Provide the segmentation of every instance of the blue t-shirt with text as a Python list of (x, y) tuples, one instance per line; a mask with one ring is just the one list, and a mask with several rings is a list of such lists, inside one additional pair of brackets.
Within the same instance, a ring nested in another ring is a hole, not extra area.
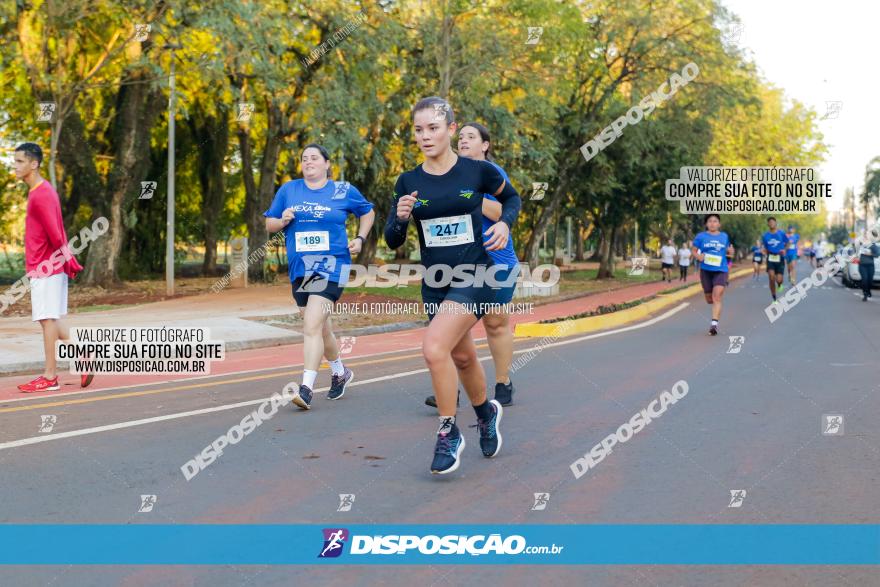
[(693, 246), (705, 257), (699, 266), (707, 271), (728, 272), (728, 264), (726, 258), (726, 252), (730, 242), (729, 237), (726, 232), (721, 232), (714, 234), (705, 231), (698, 234), (693, 241)]
[(764, 247), (768, 252), (768, 254), (777, 254), (783, 251), (788, 241), (788, 238), (784, 232), (778, 229), (777, 231), (772, 233), (768, 231), (763, 234), (762, 239)]
[(789, 257), (797, 257), (797, 247), (800, 239), (800, 235), (796, 233), (792, 235), (788, 235), (788, 242), (786, 254)]
[(367, 201), (357, 188), (345, 182), (328, 181), (322, 188), (316, 190), (308, 187), (302, 178), (286, 182), (280, 187), (264, 217), (281, 218), (285, 209), (294, 207), (294, 219), (284, 229), (290, 277), (291, 282), (310, 273), (319, 273), (329, 281), (345, 285), (348, 280), (351, 261), (346, 230), (347, 215), (363, 216), (373, 209), (373, 204)]

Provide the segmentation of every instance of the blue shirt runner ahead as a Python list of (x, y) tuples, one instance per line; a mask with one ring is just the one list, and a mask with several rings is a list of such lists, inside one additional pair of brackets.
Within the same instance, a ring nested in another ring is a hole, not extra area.
[(726, 232), (721, 232), (714, 234), (705, 231), (698, 234), (693, 241), (693, 246), (705, 256), (700, 265), (701, 269), (717, 272), (728, 272), (728, 264), (726, 258), (726, 252), (730, 242), (729, 237)]
[(754, 244), (751, 249), (753, 256), (753, 262), (761, 262), (763, 258), (763, 253), (761, 248)]
[(344, 285), (348, 281), (351, 259), (345, 225), (349, 213), (359, 217), (371, 211), (373, 207), (355, 187), (345, 182), (328, 181), (322, 188), (315, 190), (308, 187), (302, 178), (284, 183), (278, 190), (269, 209), (263, 215), (267, 217), (281, 218), (283, 211), (290, 207), (294, 208), (294, 219), (284, 228), (290, 281), (303, 277), (308, 273), (317, 272), (325, 276), (328, 281)]
[[(515, 252), (512, 234), (511, 233), (505, 248), (495, 251), (487, 251), (494, 264), (501, 265), (505, 265), (509, 267), (515, 267), (519, 262)], [(484, 237), (484, 244), (489, 240), (490, 236), (485, 236), (485, 232), (496, 223), (483, 215), (482, 226)], [(492, 161), (488, 161), (498, 170), (506, 182), (510, 181), (508, 176), (504, 170), (498, 165)], [(496, 202), (498, 201), (493, 195), (487, 194), (483, 194), (485, 198)]]
[[(762, 242), (768, 253), (768, 262), (779, 262), (780, 260), (777, 256), (784, 251), (788, 238), (784, 232), (778, 229), (774, 232), (767, 231), (762, 236)], [(770, 258), (770, 256), (777, 257), (774, 259)]]
[(798, 252), (798, 246), (800, 235), (796, 233), (787, 237), (788, 241), (786, 253), (786, 257), (790, 259), (796, 259)]

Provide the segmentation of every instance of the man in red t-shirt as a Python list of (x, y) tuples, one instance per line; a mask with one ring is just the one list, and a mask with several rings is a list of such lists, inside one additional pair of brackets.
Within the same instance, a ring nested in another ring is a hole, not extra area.
[[(33, 143), (23, 143), (16, 148), (14, 155), (14, 166), (16, 178), (26, 183), (29, 189), (25, 227), (25, 268), (30, 281), (32, 309), (32, 320), (41, 323), (46, 361), (44, 373), (30, 382), (18, 386), (23, 393), (60, 390), (56, 371), (55, 344), (57, 340), (69, 340), (69, 330), (62, 318), (67, 312), (67, 300), (68, 280), (73, 278), (82, 268), (70, 251), (62, 219), (59, 198), (53, 187), (40, 176), (39, 169), (43, 156), (41, 148)], [(81, 387), (89, 386), (93, 378), (93, 374), (82, 374)]]

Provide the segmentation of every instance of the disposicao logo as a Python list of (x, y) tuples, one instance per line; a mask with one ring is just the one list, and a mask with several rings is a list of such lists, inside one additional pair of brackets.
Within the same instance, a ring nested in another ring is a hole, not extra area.
[(342, 554), (344, 545), (349, 536), (349, 530), (342, 528), (322, 529), (324, 537), (323, 547), (317, 558), (333, 558), (338, 557)]
[(466, 199), (470, 199), (474, 193), (473, 190), (460, 190), (460, 196), (466, 198)]
[(418, 199), (417, 197), (417, 200), (414, 206), (414, 208), (418, 208), (422, 206), (426, 206), (430, 203), (428, 199)]

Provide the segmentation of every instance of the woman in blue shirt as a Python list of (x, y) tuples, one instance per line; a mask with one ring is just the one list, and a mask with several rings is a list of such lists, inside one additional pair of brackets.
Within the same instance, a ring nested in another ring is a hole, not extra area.
[[(304, 360), (303, 381), (291, 400), (302, 409), (310, 409), (313, 389), (322, 355), (327, 358), (332, 374), (328, 399), (340, 399), (354, 373), (343, 365), (332, 329), (331, 315), (333, 305), (340, 297), (347, 281), (352, 254), (358, 254), (374, 222), (373, 204), (367, 201), (357, 189), (346, 182), (331, 182), (329, 155), (324, 147), (310, 143), (303, 150), (301, 157), (303, 178), (287, 182), (280, 187), (269, 209), (264, 213), (267, 231), (271, 233), (284, 229), (293, 297), (303, 314)], [(347, 237), (346, 223), (349, 213), (359, 217), (358, 236), (350, 242)]]
[(734, 251), (727, 233), (720, 231), (720, 216), (716, 214), (710, 214), (705, 217), (705, 226), (707, 230), (698, 234), (695, 238), (692, 246), (695, 259), (700, 262), (700, 276), (706, 302), (712, 306), (712, 316), (709, 333), (717, 336), (717, 329), (722, 309), (722, 304), (725, 288), (728, 284), (728, 264), (726, 260), (726, 256), (733, 256)]

